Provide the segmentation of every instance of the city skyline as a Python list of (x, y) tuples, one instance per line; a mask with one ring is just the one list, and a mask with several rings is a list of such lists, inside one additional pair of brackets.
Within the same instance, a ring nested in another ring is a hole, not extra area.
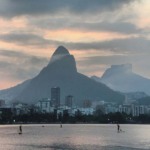
[(42, 1), (38, 0), (26, 1), (20, 1), (0, 0), (0, 64), (0, 83), (1, 81), (0, 89), (8, 88), (22, 82), (23, 81), (34, 77), (39, 73), (41, 69), (47, 65), (52, 54), (59, 45), (64, 45), (75, 58), (77, 65), (78, 72), (82, 73), (88, 76), (96, 75), (100, 77), (108, 67), (114, 64), (118, 64), (131, 63), (133, 66), (133, 71), (145, 77), (150, 78), (150, 73), (148, 69), (150, 66), (149, 62), (150, 46), (149, 34), (150, 30), (149, 27), (150, 21), (149, 17), (150, 13), (150, 1), (146, 0), (110, 0), (112, 1), (96, 0), (92, 1), (88, 0), (77, 1), (62, 0), (50, 1), (46, 0)]

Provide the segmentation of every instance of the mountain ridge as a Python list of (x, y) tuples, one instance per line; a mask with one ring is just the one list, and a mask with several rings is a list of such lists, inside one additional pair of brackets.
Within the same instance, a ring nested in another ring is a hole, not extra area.
[(122, 64), (120, 65), (112, 65), (110, 68), (106, 69), (106, 70), (102, 76), (103, 77), (92, 77), (95, 81), (106, 84), (109, 87), (114, 90), (116, 90), (122, 92), (144, 92), (149, 95), (150, 95), (150, 79), (148, 79), (137, 74), (132, 71), (132, 65), (130, 64)]
[[(39, 74), (29, 81), (27, 85), (22, 88), (22, 90), (15, 94), (12, 100), (12, 97), (9, 101), (13, 100), (13, 102), (18, 101), (26, 103), (34, 103), (38, 101), (39, 99), (52, 96), (50, 92), (52, 87), (57, 86), (59, 86), (61, 90), (61, 95), (62, 103), (66, 96), (70, 94), (74, 96), (77, 104), (81, 104), (82, 103), (84, 99), (96, 100), (115, 101), (119, 103), (120, 103), (124, 100), (124, 96), (121, 94), (117, 92), (112, 90), (102, 83), (97, 83), (97, 82), (82, 74), (77, 72), (76, 63), (73, 55), (70, 55), (69, 51), (65, 48), (61, 46), (62, 47), (58, 47), (52, 56), (48, 65), (41, 70)], [(15, 87), (5, 91), (6, 94), (10, 93)], [(0, 98), (2, 98), (2, 94), (0, 94)]]

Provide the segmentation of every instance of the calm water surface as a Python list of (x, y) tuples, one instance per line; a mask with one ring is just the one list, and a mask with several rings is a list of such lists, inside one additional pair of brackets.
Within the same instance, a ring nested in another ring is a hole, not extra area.
[(117, 134), (117, 129), (116, 125), (93, 125), (83, 124), (85, 125), (73, 124), (75, 125), (65, 124), (62, 128), (58, 125), (52, 124), (54, 125), (44, 125), (44, 127), (41, 125), (23, 125), (23, 134), (21, 135), (18, 134), (19, 125), (0, 125), (0, 150), (57, 150), (150, 150), (150, 125), (121, 125), (122, 132)]

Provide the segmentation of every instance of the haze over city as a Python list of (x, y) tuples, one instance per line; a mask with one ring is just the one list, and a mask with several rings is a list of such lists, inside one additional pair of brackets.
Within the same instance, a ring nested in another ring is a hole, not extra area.
[(37, 75), (42, 68), (47, 65), (52, 54), (59, 45), (63, 45), (69, 50), (71, 54), (75, 56), (78, 72), (82, 73), (88, 76), (96, 75), (100, 77), (107, 68), (114, 64), (118, 64), (131, 63), (133, 66), (133, 71), (145, 77), (150, 78), (150, 73), (148, 68), (150, 68), (149, 58), (150, 50), (149, 51), (150, 43), (150, 27), (149, 29), (150, 21), (149, 17), (150, 15), (150, 0), (113, 0), (109, 1), (101, 0), (78, 0), (74, 1), (66, 0), (57, 0), (53, 1), (45, 0), (41, 1), (39, 0), (25, 1), (13, 0), (15, 1), (7, 0), (0, 0), (0, 71), (0, 89), (8, 88), (22, 82), (23, 81), (32, 78)]

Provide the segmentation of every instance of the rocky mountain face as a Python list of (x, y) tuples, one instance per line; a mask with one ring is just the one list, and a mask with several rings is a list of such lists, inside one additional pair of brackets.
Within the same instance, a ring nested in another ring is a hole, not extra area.
[(101, 78), (99, 77), (93, 76), (92, 79), (101, 83), (103, 83), (105, 84), (112, 89), (115, 90), (123, 92), (144, 92), (149, 95), (150, 95), (150, 79), (145, 78), (137, 74), (132, 71), (132, 65), (130, 64), (125, 64), (121, 65), (112, 65), (111, 68), (109, 68), (106, 70)]
[(65, 47), (61, 46), (59, 46), (56, 50), (52, 56), (48, 65), (44, 68), (41, 71), (36, 77), (12, 88), (0, 91), (0, 99), (5, 99), (9, 101), (20, 101), (26, 103), (34, 103), (38, 101), (38, 100), (42, 98), (51, 97), (51, 88), (54, 87), (60, 87), (61, 93), (61, 101), (63, 104), (63, 101), (67, 95), (73, 95), (76, 102), (76, 104), (81, 104), (85, 99), (96, 100), (100, 100), (111, 101), (120, 103), (124, 100), (124, 96), (121, 94), (112, 90), (102, 83), (99, 83), (91, 79), (84, 75), (77, 72), (76, 63), (74, 58), (68, 51)]

